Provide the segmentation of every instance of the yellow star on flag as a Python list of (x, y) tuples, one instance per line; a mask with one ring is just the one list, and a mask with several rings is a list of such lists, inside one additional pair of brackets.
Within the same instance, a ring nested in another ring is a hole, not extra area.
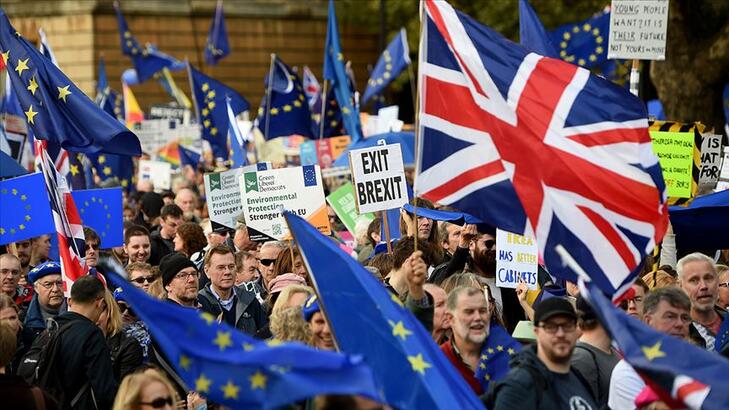
[(179, 362), (179, 366), (186, 370), (187, 371), (189, 371), (192, 361), (189, 357), (185, 355), (181, 355), (180, 358)]
[(29, 84), (27, 88), (31, 93), (33, 96), (34, 94), (34, 93), (38, 87), (38, 85), (35, 79), (35, 77), (31, 77), (30, 81), (29, 79)]
[(200, 393), (209, 393), (212, 380), (209, 379), (205, 377), (205, 375), (201, 373), (199, 377), (195, 380), (195, 391), (196, 391)]
[(103, 168), (103, 174), (109, 176), (107, 175), (111, 175), (112, 171), (110, 167), (107, 166)]
[(481, 369), (486, 369), (486, 364), (484, 363), (480, 363), (479, 366)]
[(215, 321), (215, 317), (211, 314), (206, 312), (204, 312), (200, 314), (200, 316), (208, 325), (212, 325)]
[(657, 358), (665, 357), (665, 353), (661, 350), (661, 346), (662, 342), (659, 340), (652, 346), (642, 346), (641, 348), (646, 358), (650, 361), (652, 361)]
[(404, 304), (403, 303), (399, 298), (398, 296), (392, 293), (391, 294), (391, 300), (397, 304), (402, 308), (404, 308)]
[(282, 107), (284, 112), (290, 112), (292, 108), (290, 105), (287, 104)]
[(25, 218), (23, 218), (27, 221), (30, 221), (31, 220), (31, 216), (29, 215), (25, 215)]
[(15, 71), (18, 72), (18, 75), (21, 76), (23, 71), (29, 69), (27, 63), (29, 59), (29, 58), (24, 59), (26, 60), (22, 60), (18, 59), (18, 62), (16, 66)]
[(502, 345), (498, 345), (496, 349), (499, 351), (503, 351), (504, 349)]
[(210, 90), (207, 94), (207, 98), (211, 99), (215, 98), (216, 95), (215, 90)]
[(346, 107), (342, 107), (342, 113), (345, 114), (349, 114), (350, 112), (349, 108), (345, 106)]
[(203, 121), (204, 128), (208, 128), (211, 124), (211, 121), (206, 119), (206, 120)]
[(4, 228), (0, 228), (0, 235), (4, 235), (6, 231), (5, 230)]
[(277, 115), (279, 111), (279, 109), (275, 107), (273, 109), (272, 107), (270, 111), (271, 115)]
[(74, 164), (73, 163), (70, 167), (70, 171), (73, 176), (76, 176), (79, 172), (78, 166)]
[(212, 342), (219, 347), (222, 352), (228, 347), (232, 346), (231, 333), (223, 331), (218, 331), (216, 337)]
[(481, 356), (481, 360), (488, 360), (488, 356), (484, 354), (482, 355)]
[(218, 131), (219, 130), (215, 127), (213, 127), (212, 129), (211, 127), (210, 134), (213, 136), (217, 135)]
[(512, 355), (516, 353), (516, 352), (513, 348), (509, 348), (507, 351), (509, 355)]
[(14, 189), (11, 190), (11, 191), (14, 196), (18, 196), (17, 195), (19, 191), (18, 190), (14, 188)]
[(302, 104), (301, 103), (299, 100), (295, 100), (293, 103), (295, 107), (301, 107)]
[(275, 347), (281, 345), (282, 343), (282, 341), (278, 339), (274, 338), (266, 341), (267, 346), (271, 347)]
[(27, 120), (30, 124), (34, 124), (34, 118), (38, 113), (33, 110), (33, 108), (32, 103), (29, 108), (25, 113)]
[(251, 385), (251, 390), (259, 389), (265, 389), (266, 387), (267, 379), (266, 375), (259, 371), (256, 371), (253, 375), (249, 377), (249, 378)]
[(210, 101), (208, 104), (208, 108), (212, 110), (213, 109), (214, 109), (216, 105), (214, 101)]
[(221, 387), (221, 391), (222, 390), (224, 394), (224, 398), (228, 399), (228, 398), (236, 400), (238, 399), (238, 395), (239, 393), (240, 387), (236, 385), (230, 380), (228, 380), (227, 384)]
[(3, 60), (3, 61), (7, 66), (7, 62), (9, 57), (10, 52), (8, 49), (8, 51), (1, 53)]
[(254, 350), (255, 346), (252, 344), (247, 343), (243, 343), (242, 346), (244, 350), (244, 351), (248, 352)]
[(406, 340), (407, 337), (412, 334), (412, 331), (408, 330), (404, 325), (402, 321), (399, 321), (396, 323), (392, 321), (388, 321), (389, 323), (393, 328), (392, 332), (393, 336), (399, 337), (403, 340)]
[(208, 83), (204, 83), (201, 88), (203, 92), (205, 92), (209, 89), (209, 85)]
[(201, 110), (202, 116), (207, 116), (209, 114), (209, 110), (206, 108), (204, 108)]
[(105, 156), (104, 155), (100, 155), (98, 158), (98, 163), (100, 164), (104, 164), (106, 160)]
[(418, 354), (417, 356), (406, 356), (411, 365), (413, 370), (424, 376), (426, 369), (433, 366), (424, 360), (422, 354)]
[(57, 88), (59, 92), (58, 99), (61, 99), (65, 102), (63, 103), (67, 102), (66, 99), (67, 96), (73, 94), (67, 89), (71, 86), (69, 85), (64, 86), (66, 87), (57, 87)]
[(25, 225), (24, 224), (20, 224), (19, 227), (20, 230), (24, 230), (25, 229)]

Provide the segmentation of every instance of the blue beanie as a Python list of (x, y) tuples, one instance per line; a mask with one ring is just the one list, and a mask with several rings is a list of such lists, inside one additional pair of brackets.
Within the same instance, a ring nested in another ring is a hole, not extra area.
[(58, 262), (52, 261), (47, 261), (33, 268), (28, 274), (28, 282), (33, 283), (42, 278), (49, 275), (55, 275), (53, 274), (61, 275), (61, 266)]
[(320, 311), (318, 300), (316, 295), (311, 295), (305, 302), (302, 308), (302, 310), (305, 321), (309, 322), (314, 314), (315, 313)]

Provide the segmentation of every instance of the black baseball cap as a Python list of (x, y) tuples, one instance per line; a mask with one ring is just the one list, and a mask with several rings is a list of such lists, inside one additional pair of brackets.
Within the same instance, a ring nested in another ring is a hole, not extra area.
[(568, 316), (576, 320), (577, 319), (577, 315), (573, 306), (572, 303), (565, 298), (559, 297), (553, 297), (542, 301), (535, 307), (534, 320), (535, 325), (545, 321), (552, 317), (559, 315)]

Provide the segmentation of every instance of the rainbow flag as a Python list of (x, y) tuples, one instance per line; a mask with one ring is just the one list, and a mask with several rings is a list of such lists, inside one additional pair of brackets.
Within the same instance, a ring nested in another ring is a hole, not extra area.
[(125, 104), (124, 103), (125, 111), (125, 123), (128, 129), (132, 129), (134, 123), (141, 123), (144, 119), (144, 114), (141, 109), (135, 97), (130, 88), (126, 83), (122, 82), (123, 96)]
[(179, 151), (178, 147), (179, 143), (178, 140), (175, 140), (162, 147), (158, 150), (158, 157), (162, 160), (170, 163), (175, 167), (179, 168), (181, 163)]

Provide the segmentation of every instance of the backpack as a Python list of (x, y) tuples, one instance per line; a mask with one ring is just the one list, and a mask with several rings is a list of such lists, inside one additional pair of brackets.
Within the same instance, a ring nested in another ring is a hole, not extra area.
[[(17, 371), (18, 375), (28, 383), (39, 387), (61, 404), (69, 403), (66, 399), (66, 392), (54, 364), (59, 358), (61, 347), (61, 335), (71, 328), (73, 321), (59, 327), (55, 320), (49, 319), (47, 328), (34, 340), (29, 350), (23, 357)], [(73, 407), (79, 400), (83, 394), (90, 386), (88, 381), (71, 400), (69, 407)]]

